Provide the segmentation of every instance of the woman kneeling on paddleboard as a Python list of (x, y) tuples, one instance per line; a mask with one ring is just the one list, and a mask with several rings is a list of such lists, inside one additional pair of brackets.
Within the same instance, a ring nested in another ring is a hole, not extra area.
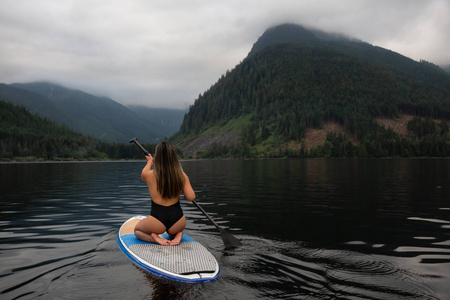
[[(178, 245), (182, 238), (186, 223), (186, 219), (181, 208), (179, 198), (182, 191), (185, 199), (189, 201), (195, 200), (195, 193), (186, 174), (183, 171), (179, 161), (176, 148), (170, 142), (161, 142), (156, 148), (154, 163), (154, 169), (150, 170), (153, 164), (153, 159), (151, 155), (146, 156), (147, 162), (146, 166), (143, 168), (141, 176), (148, 186), (152, 202), (150, 216), (142, 220), (136, 225), (134, 233), (138, 239), (162, 245)], [(172, 240), (167, 240), (158, 236), (166, 231)]]

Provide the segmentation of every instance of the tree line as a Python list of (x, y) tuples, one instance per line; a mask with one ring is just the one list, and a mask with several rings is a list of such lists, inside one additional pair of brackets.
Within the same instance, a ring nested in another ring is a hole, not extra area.
[(212, 145), (211, 149), (197, 153), (199, 158), (233, 158), (254, 157), (277, 158), (314, 158), (318, 157), (337, 158), (347, 157), (364, 158), (397, 157), (446, 157), (450, 156), (450, 139), (449, 126), (446, 121), (436, 122), (429, 118), (415, 117), (406, 124), (411, 135), (407, 136), (403, 136), (395, 132), (390, 128), (378, 127), (370, 137), (359, 143), (354, 143), (348, 134), (337, 133), (333, 132), (327, 134), (324, 144), (312, 148), (308, 151), (304, 139), (301, 140), (297, 147), (293, 148), (280, 137), (276, 140), (281, 146), (273, 149), (272, 151), (258, 151), (258, 149), (251, 146), (252, 144), (239, 142), (234, 144), (224, 144), (216, 143)]

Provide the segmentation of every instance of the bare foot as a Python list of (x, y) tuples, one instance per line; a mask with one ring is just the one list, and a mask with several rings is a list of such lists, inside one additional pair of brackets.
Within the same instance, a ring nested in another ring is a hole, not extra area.
[(156, 242), (161, 245), (166, 246), (170, 246), (171, 244), (169, 240), (159, 237), (156, 233), (153, 233), (151, 234), (153, 238), (155, 241)]
[(174, 238), (170, 241), (169, 242), (171, 246), (175, 246), (180, 244), (183, 234), (183, 232), (178, 232), (175, 237), (176, 238)]

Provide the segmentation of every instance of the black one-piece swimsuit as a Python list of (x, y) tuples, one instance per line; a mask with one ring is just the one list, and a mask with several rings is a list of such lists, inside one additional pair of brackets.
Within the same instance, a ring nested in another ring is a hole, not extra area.
[(150, 215), (154, 217), (164, 224), (163, 225), (166, 227), (166, 230), (170, 229), (175, 223), (183, 217), (183, 212), (179, 201), (172, 205), (168, 206), (159, 205), (152, 200), (151, 207), (151, 211)]

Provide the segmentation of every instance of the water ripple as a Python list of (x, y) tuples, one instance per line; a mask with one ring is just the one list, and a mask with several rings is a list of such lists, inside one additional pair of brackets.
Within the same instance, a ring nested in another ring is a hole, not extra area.
[[(271, 241), (249, 239), (250, 243), (245, 245), (246, 249), (253, 248), (253, 258), (238, 269), (244, 273), (239, 277), (246, 285), (250, 285), (263, 297), (268, 295), (277, 299), (304, 299), (333, 299), (342, 297), (346, 299), (358, 298), (369, 299), (392, 299), (396, 298), (425, 299), (439, 299), (433, 295), (435, 291), (426, 286), (422, 276), (403, 268), (391, 261), (388, 257), (372, 255), (349, 251), (312, 248), (304, 244), (292, 243), (278, 243)], [(234, 259), (236, 264), (243, 264), (239, 259), (239, 254), (246, 255), (245, 250), (236, 253)]]

